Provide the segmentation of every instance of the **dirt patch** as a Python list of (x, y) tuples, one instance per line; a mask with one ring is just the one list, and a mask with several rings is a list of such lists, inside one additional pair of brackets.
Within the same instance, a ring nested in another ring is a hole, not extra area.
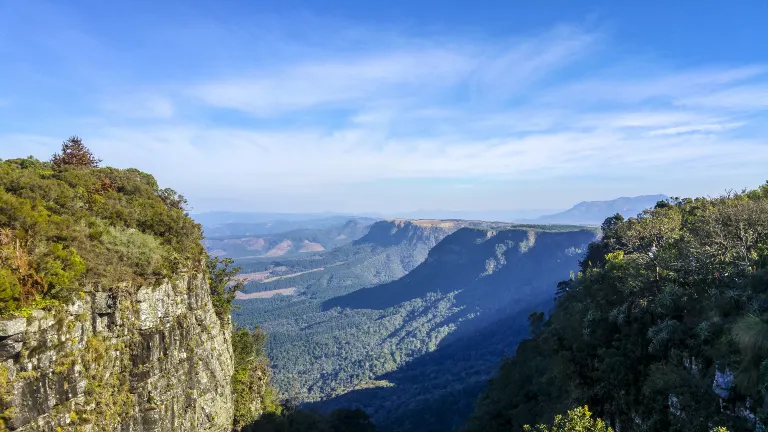
[(242, 238), (241, 243), (249, 250), (261, 250), (265, 247), (265, 242), (264, 238)]
[(299, 251), (300, 252), (317, 252), (324, 251), (325, 249), (321, 244), (317, 243), (309, 242), (308, 240), (304, 240)]
[(281, 256), (288, 252), (293, 246), (292, 242), (289, 240), (284, 240), (265, 254), (268, 257)]
[(257, 281), (255, 282), (261, 281), (265, 279), (270, 275), (270, 271), (263, 271), (265, 272), (245, 273), (239, 274), (234, 277), (235, 280), (242, 281), (243, 283), (247, 283), (253, 281)]
[(306, 271), (295, 273), (279, 276), (277, 276), (265, 279), (261, 282), (270, 282), (281, 279), (284, 279), (301, 275), (314, 272), (321, 271), (325, 269), (324, 267), (319, 267), (321, 268), (313, 269)]
[(239, 291), (235, 293), (235, 298), (239, 300), (260, 299), (266, 298), (270, 298), (276, 295), (285, 295), (290, 296), (296, 294), (296, 290), (295, 286), (290, 288), (287, 288), (268, 291), (259, 292), (255, 293), (243, 293)]

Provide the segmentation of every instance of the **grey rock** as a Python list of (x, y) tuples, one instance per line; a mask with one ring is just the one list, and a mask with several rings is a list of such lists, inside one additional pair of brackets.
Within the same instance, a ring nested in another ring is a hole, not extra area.
[(96, 292), (94, 299), (93, 311), (98, 314), (108, 314), (113, 312), (115, 306), (114, 304), (114, 300), (110, 294), (106, 292)]
[[(28, 326), (25, 318), (0, 322), (0, 363), (13, 372), (13, 417), (8, 423), (11, 430), (22, 432), (45, 431), (71, 428), (70, 413), (77, 413), (78, 419), (92, 418), (92, 424), (77, 424), (85, 431), (113, 430), (122, 432), (181, 431), (230, 432), (232, 427), (233, 407), (231, 384), (233, 365), (231, 346), (231, 322), (221, 323), (213, 311), (206, 279), (200, 274), (150, 287), (122, 288), (114, 298), (103, 291), (82, 296), (67, 306), (65, 317), (55, 319), (42, 311), (34, 311)], [(94, 379), (117, 387), (114, 392), (102, 392), (99, 397), (116, 400), (90, 400), (86, 389)], [(105, 421), (104, 406), (124, 406)], [(122, 405), (109, 405), (119, 400)]]
[(0, 341), (0, 357), (5, 359), (13, 357), (20, 352), (23, 346), (24, 336), (23, 334), (18, 334), (5, 338)]
[(27, 320), (24, 318), (17, 318), (15, 319), (0, 321), (0, 337), (6, 337), (22, 333), (26, 330)]

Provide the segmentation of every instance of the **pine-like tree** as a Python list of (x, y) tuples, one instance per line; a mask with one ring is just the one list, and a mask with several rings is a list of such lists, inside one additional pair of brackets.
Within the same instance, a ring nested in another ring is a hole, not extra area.
[(51, 162), (54, 168), (58, 170), (67, 167), (78, 169), (82, 169), (97, 168), (102, 160), (96, 158), (89, 149), (85, 146), (80, 138), (76, 136), (73, 136), (62, 143), (61, 153), (57, 153), (52, 156)]

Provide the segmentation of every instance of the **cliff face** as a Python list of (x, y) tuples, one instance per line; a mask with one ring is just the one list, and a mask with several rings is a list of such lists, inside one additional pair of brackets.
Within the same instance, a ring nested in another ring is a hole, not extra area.
[(116, 288), (108, 291), (92, 290), (79, 293), (74, 301), (52, 312), (37, 310), (28, 311), (29, 317), (0, 321), (0, 403), (6, 428), (13, 431), (65, 431), (69, 430), (142, 432), (157, 431), (228, 431), (232, 428), (233, 400), (230, 382), (233, 370), (230, 323), (222, 325), (213, 311), (207, 281), (202, 275), (180, 277), (156, 287)]
[(429, 251), (428, 255), (422, 263), (400, 279), (373, 287), (359, 290), (326, 301), (323, 306), (326, 310), (334, 307), (383, 310), (403, 302), (422, 297), (432, 292), (462, 291), (455, 298), (465, 306), (487, 310), (496, 309), (510, 302), (516, 306), (522, 301), (526, 304), (537, 304), (542, 298), (551, 298), (558, 281), (567, 279), (570, 271), (578, 268), (578, 262), (586, 247), (596, 236), (594, 231), (586, 229), (558, 232), (549, 232), (538, 229), (483, 229), (464, 227), (448, 235)]
[(400, 220), (387, 220), (377, 222), (371, 225), (369, 232), (355, 243), (360, 244), (368, 243), (383, 247), (397, 245), (404, 243), (408, 244), (425, 243), (430, 248), (436, 244), (446, 236), (460, 227), (458, 224), (448, 221), (422, 221)]

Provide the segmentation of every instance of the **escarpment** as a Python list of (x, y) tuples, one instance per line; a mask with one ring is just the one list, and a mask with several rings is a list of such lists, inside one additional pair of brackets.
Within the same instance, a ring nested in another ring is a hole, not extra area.
[(234, 369), (227, 283), (216, 278), (201, 245), (202, 229), (186, 213), (186, 199), (171, 189), (161, 189), (152, 176), (134, 169), (104, 168), (76, 136), (62, 144), (62, 152), (46, 162), (31, 158), (0, 161), (0, 431), (230, 431), (233, 420), (232, 374)]
[(231, 431), (233, 410), (231, 387), (233, 364), (229, 321), (220, 322), (213, 309), (207, 279), (201, 274), (189, 274), (156, 286), (124, 287), (107, 290), (86, 289), (76, 295), (74, 300), (51, 311), (29, 310), (27, 316), (0, 321), (0, 385), (6, 428), (13, 431), (93, 430), (148, 431)]

